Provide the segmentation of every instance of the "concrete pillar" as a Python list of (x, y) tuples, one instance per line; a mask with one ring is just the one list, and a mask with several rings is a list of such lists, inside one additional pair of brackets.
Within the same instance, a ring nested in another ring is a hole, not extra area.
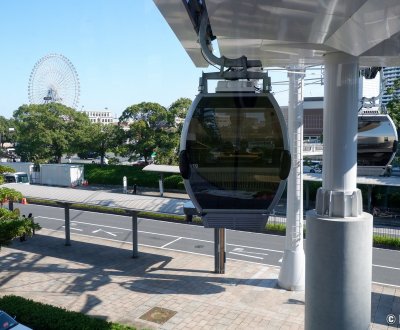
[(292, 164), (287, 186), (287, 209), (286, 232), (285, 248), (278, 281), (279, 286), (288, 290), (304, 290), (305, 282), (305, 258), (303, 244), (303, 145), (303, 86), (304, 70), (300, 67), (295, 66), (288, 69), (289, 85), (288, 127), (291, 153), (292, 157)]
[(368, 329), (370, 324), (372, 265), (372, 215), (362, 212), (362, 199), (361, 192), (356, 186), (357, 164), (357, 121), (358, 87), (358, 58), (342, 53), (325, 54), (324, 126), (323, 185), (317, 192), (316, 209), (307, 213), (307, 233), (305, 299), (305, 330)]

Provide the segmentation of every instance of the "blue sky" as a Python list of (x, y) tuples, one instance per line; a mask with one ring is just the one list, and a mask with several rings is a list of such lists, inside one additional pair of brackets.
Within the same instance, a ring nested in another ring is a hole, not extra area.
[[(118, 116), (128, 106), (144, 101), (157, 102), (164, 106), (168, 106), (180, 97), (194, 98), (197, 92), (198, 79), (202, 70), (195, 67), (156, 7), (152, 0), (81, 0), (47, 1), (17, 0), (0, 2), (0, 33), (2, 44), (0, 55), (0, 114), (8, 118), (20, 105), (28, 103), (28, 83), (30, 74), (36, 62), (45, 55), (51, 53), (60, 53), (67, 57), (74, 65), (80, 78), (81, 94), (78, 109), (99, 110), (107, 108)], [(286, 73), (273, 71), (271, 74), (273, 82), (287, 80)], [(305, 89), (304, 96), (322, 95), (322, 87)], [(287, 105), (287, 92), (276, 93), (278, 102), (282, 105)], [(272, 90), (276, 92), (287, 90), (287, 86), (275, 85)]]

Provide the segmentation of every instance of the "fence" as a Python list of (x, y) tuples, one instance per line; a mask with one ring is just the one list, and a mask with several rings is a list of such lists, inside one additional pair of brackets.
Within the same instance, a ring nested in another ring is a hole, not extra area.
[[(373, 221), (373, 229), (374, 235), (380, 236), (388, 238), (400, 238), (400, 215), (391, 215), (389, 216), (374, 216)], [(273, 224), (286, 225), (286, 214), (274, 214), (269, 217), (268, 224)], [(306, 220), (304, 217), (304, 228), (306, 228)]]

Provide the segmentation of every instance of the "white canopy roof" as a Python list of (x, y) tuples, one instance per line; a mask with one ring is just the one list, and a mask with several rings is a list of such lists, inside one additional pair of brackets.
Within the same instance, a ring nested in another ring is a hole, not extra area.
[[(330, 52), (342, 52), (360, 57), (360, 66), (400, 66), (400, 1), (396, 0), (271, 0), (203, 0), (207, 8), (212, 31), (217, 38), (220, 53), (229, 58), (235, 58), (245, 55), (249, 59), (258, 59), (262, 61), (263, 66), (314, 65), (323, 63), (323, 55)], [(209, 64), (202, 57), (197, 35), (182, 0), (153, 0), (194, 63), (198, 67), (205, 67)]]

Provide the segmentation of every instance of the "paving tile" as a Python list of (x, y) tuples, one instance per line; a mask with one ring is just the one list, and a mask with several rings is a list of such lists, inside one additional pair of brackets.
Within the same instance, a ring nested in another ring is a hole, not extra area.
[[(290, 292), (277, 288), (276, 282), (279, 272), (278, 268), (232, 260), (228, 261), (226, 274), (220, 275), (212, 273), (213, 261), (211, 257), (189, 255), (179, 252), (140, 247), (140, 257), (136, 259), (130, 258), (131, 245), (74, 236), (71, 248), (63, 246), (63, 235), (57, 232), (42, 230), (40, 234), (29, 240), (27, 244), (16, 244), (1, 250), (0, 266), (5, 266), (0, 273), (1, 295), (14, 294), (77, 311), (82, 311), (90, 315), (101, 315), (112, 321), (134, 324), (139, 328), (156, 329), (302, 329), (304, 325), (304, 292)], [(400, 314), (400, 289), (373, 284), (372, 309), (373, 329), (388, 329), (385, 320), (387, 313)], [(178, 313), (161, 326), (138, 318), (154, 307), (168, 308)], [(160, 267), (167, 259), (169, 270)], [(209, 269), (209, 273), (195, 271)]]

